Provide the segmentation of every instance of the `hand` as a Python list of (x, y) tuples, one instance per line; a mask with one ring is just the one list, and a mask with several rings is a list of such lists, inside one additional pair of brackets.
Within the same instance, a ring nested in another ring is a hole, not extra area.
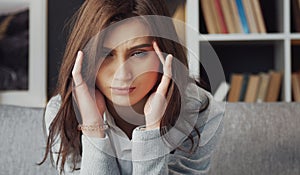
[(166, 109), (168, 102), (166, 98), (168, 89), (172, 75), (172, 62), (173, 56), (170, 54), (168, 54), (165, 60), (156, 42), (153, 42), (153, 47), (161, 62), (163, 66), (163, 75), (160, 83), (157, 88), (156, 92), (155, 92), (151, 94), (146, 102), (144, 109), (145, 116), (146, 120), (146, 130), (154, 129), (159, 128), (161, 119)]
[[(104, 112), (106, 109), (105, 101), (103, 96), (99, 90), (95, 89), (95, 98), (96, 100), (93, 99), (91, 95), (88, 87), (86, 83), (83, 79), (81, 74), (83, 58), (83, 52), (79, 50), (72, 72), (74, 86), (72, 92), (78, 107), (81, 114), (83, 125), (102, 125), (104, 124), (103, 120), (103, 116)], [(83, 133), (87, 135), (92, 136), (104, 137), (104, 131), (94, 130), (96, 131), (83, 131)]]

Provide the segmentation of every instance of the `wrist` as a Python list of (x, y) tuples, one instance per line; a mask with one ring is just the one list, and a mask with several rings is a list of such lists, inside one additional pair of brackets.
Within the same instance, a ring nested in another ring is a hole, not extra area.
[(157, 124), (147, 125), (145, 126), (145, 130), (150, 130), (159, 129), (160, 127), (160, 123), (155, 123)]
[(82, 131), (83, 135), (90, 137), (103, 138), (105, 138), (105, 132), (95, 131)]
[(97, 124), (89, 125), (83, 124), (79, 124), (77, 129), (81, 131), (82, 131), (83, 134), (89, 136), (93, 137), (97, 137), (104, 138), (105, 136), (105, 131), (108, 127), (108, 125), (106, 124)]

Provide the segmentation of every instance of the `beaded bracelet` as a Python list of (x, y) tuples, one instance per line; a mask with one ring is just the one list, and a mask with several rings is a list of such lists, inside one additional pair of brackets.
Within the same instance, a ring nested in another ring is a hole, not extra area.
[(99, 125), (85, 125), (79, 124), (77, 128), (78, 130), (85, 131), (93, 131), (98, 130), (102, 131), (107, 129), (108, 127), (108, 125), (107, 124)]

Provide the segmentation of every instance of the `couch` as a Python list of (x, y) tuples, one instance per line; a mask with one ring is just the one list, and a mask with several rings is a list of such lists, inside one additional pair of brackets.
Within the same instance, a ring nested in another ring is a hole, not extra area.
[(258, 103), (254, 104), (240, 103), (230, 103), (226, 105), (226, 110), (224, 120), (223, 134), (217, 148), (214, 153), (212, 160), (211, 174), (224, 175), (300, 175), (300, 103), (282, 103)]
[[(226, 175), (258, 175), (262, 174), (279, 175), (300, 175), (300, 103), (285, 103), (264, 103), (258, 104), (236, 103), (230, 103), (226, 104), (226, 110), (223, 125), (223, 132), (218, 145), (215, 150), (211, 160), (211, 169), (209, 174)], [(49, 160), (41, 166), (34, 165), (42, 159), (45, 145), (45, 137), (43, 129), (43, 108), (29, 108), (16, 106), (0, 105), (0, 129), (1, 133), (0, 138), (1, 142), (0, 147), (0, 175), (45, 175), (56, 174), (55, 169), (50, 165)]]

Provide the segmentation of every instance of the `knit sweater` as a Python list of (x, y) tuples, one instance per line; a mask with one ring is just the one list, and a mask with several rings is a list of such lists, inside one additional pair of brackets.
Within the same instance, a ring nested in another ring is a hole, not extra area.
[[(143, 130), (143, 126), (136, 127), (133, 131), (131, 141), (125, 134), (114, 122), (113, 118), (107, 114), (106, 119), (109, 127), (106, 131), (106, 138), (99, 138), (82, 135), (82, 154), (81, 161), (76, 165), (81, 170), (71, 171), (72, 164), (69, 157), (67, 160), (64, 169), (66, 175), (112, 175), (125, 174), (142, 175), (173, 174), (207, 174), (210, 166), (210, 159), (222, 130), (222, 120), (224, 113), (224, 103), (220, 103), (215, 101), (210, 93), (199, 87), (194, 84), (189, 84), (185, 92), (184, 104), (183, 111), (173, 128), (167, 134), (174, 144), (179, 146), (181, 149), (165, 142), (160, 135), (159, 129), (147, 130)], [(61, 102), (61, 98), (59, 94), (50, 99), (47, 105), (45, 113), (45, 122), (47, 130), (47, 134), (49, 134), (49, 127), (58, 112)], [(189, 153), (188, 151), (191, 147), (191, 141), (186, 137), (190, 132), (196, 141), (198, 137), (197, 133), (194, 129), (194, 125), (200, 132), (201, 136), (200, 141), (195, 152)], [(54, 161), (57, 159), (57, 153), (60, 143), (59, 138), (52, 149)], [(208, 102), (208, 107), (199, 114), (199, 107), (205, 106)]]

